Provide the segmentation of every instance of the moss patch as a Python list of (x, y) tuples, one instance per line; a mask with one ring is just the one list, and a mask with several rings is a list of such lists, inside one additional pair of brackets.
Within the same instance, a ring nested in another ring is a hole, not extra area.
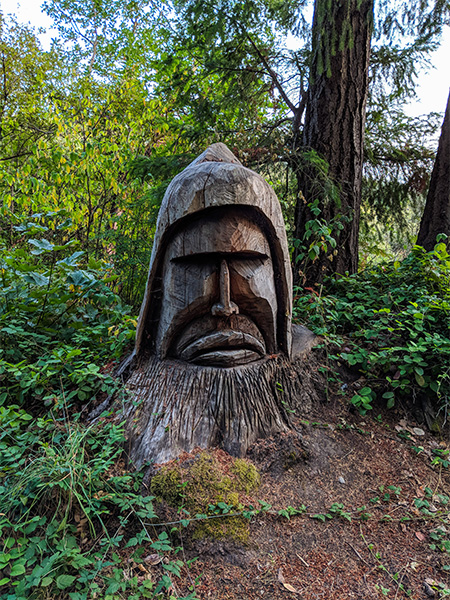
[(175, 506), (182, 502), (182, 481), (180, 472), (172, 468), (167, 468), (163, 467), (152, 479), (151, 484), (151, 492), (159, 502), (164, 501), (171, 506)]
[(199, 514), (208, 517), (193, 522), (195, 529), (192, 538), (212, 537), (216, 539), (229, 538), (246, 543), (249, 533), (249, 521), (242, 516), (226, 517), (227, 512), (239, 512), (252, 500), (247, 496), (257, 490), (260, 484), (260, 476), (255, 466), (247, 460), (234, 458), (221, 450), (208, 451), (200, 451), (187, 454), (163, 467), (151, 480), (150, 490), (157, 500), (177, 509), (181, 507), (192, 517)]
[(231, 468), (232, 473), (236, 476), (245, 493), (248, 494), (255, 490), (257, 490), (260, 484), (260, 474), (254, 465), (248, 461), (243, 459), (235, 459), (235, 460)]

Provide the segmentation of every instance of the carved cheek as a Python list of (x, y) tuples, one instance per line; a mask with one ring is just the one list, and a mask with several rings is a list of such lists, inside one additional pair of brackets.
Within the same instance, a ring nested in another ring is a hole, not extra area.
[(235, 261), (231, 264), (230, 272), (231, 286), (231, 296), (238, 306), (241, 313), (246, 314), (254, 320), (263, 334), (268, 348), (272, 351), (276, 346), (276, 325), (277, 303), (273, 270), (271, 260)]
[(211, 264), (187, 264), (170, 262), (165, 265), (163, 276), (163, 294), (161, 302), (161, 310), (156, 339), (157, 352), (162, 358), (166, 355), (174, 335), (191, 321), (194, 315), (201, 313), (207, 314), (211, 306), (218, 299), (218, 276), (216, 266)]
[(218, 275), (217, 266), (213, 264), (209, 264), (207, 265), (192, 265), (192, 267), (188, 269), (187, 278), (187, 284), (192, 286), (188, 299), (188, 305), (197, 305), (199, 302), (209, 309), (209, 307), (218, 299)]
[(231, 263), (230, 273), (232, 293), (233, 299), (237, 299), (252, 302), (259, 299), (265, 299), (276, 307), (276, 295), (275, 291), (273, 270), (271, 261), (268, 259), (264, 261), (258, 260), (235, 261)]

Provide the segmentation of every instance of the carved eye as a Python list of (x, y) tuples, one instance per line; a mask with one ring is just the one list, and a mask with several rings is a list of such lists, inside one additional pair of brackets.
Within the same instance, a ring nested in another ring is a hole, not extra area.
[(213, 264), (220, 265), (221, 261), (225, 259), (228, 263), (241, 262), (254, 262), (258, 266), (269, 257), (264, 253), (252, 251), (240, 251), (242, 252), (228, 253), (199, 253), (171, 258), (171, 261), (175, 263), (188, 264)]
[(235, 274), (239, 276), (248, 280), (252, 279), (259, 270), (263, 268), (269, 257), (259, 258), (253, 258), (240, 258), (236, 260), (231, 260), (228, 262), (230, 271), (231, 274)]

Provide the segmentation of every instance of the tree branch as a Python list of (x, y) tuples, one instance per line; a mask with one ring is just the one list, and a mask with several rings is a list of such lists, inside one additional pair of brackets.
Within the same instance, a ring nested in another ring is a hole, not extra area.
[(270, 76), (274, 84), (278, 90), (281, 96), (289, 108), (294, 114), (296, 117), (298, 109), (291, 101), (282, 86), (279, 80), (277, 75), (270, 66), (267, 60), (258, 47), (248, 32), (246, 32), (241, 29), (251, 44), (265, 68), (267, 72)]
[(32, 152), (23, 152), (11, 156), (5, 157), (0, 158), (0, 161), (12, 160), (23, 156), (28, 156), (32, 154)]

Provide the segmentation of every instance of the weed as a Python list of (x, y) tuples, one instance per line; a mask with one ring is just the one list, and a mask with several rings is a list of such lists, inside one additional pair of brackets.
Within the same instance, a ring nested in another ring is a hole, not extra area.
[(278, 511), (278, 515), (284, 517), (288, 520), (293, 516), (300, 515), (305, 513), (307, 509), (305, 505), (303, 505), (303, 504), (296, 508), (289, 506), (286, 508)]
[(437, 448), (432, 450), (433, 457), (430, 463), (434, 466), (440, 466), (444, 468), (448, 468), (450, 463), (449, 459), (449, 455), (450, 451), (447, 449), (441, 449)]
[(429, 546), (431, 550), (439, 550), (446, 553), (450, 554), (450, 540), (448, 539), (449, 533), (444, 526), (440, 526), (430, 532), (430, 537), (433, 542)]
[(363, 387), (358, 393), (353, 396), (351, 400), (351, 404), (356, 407), (361, 415), (365, 415), (368, 410), (372, 410), (372, 406), (371, 403), (375, 396), (374, 393), (370, 387)]
[(343, 503), (333, 503), (326, 513), (320, 513), (312, 515), (312, 518), (324, 522), (327, 520), (330, 520), (336, 517), (340, 517), (350, 522), (352, 520), (350, 512), (345, 511)]

